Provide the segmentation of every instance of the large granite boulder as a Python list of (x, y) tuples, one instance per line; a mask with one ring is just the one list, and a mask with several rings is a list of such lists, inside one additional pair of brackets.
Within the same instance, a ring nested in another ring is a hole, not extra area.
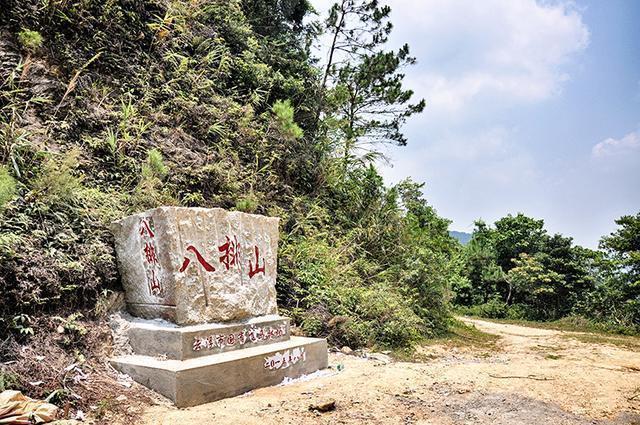
[(278, 218), (215, 209), (173, 207), (161, 207), (127, 217), (112, 224), (119, 266), (125, 291), (128, 310), (134, 315), (146, 318), (163, 318), (180, 325), (230, 321), (277, 313), (275, 286), (277, 271)]

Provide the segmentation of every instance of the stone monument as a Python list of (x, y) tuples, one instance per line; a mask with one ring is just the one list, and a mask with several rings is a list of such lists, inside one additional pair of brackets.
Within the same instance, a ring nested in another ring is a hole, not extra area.
[(325, 339), (290, 337), (288, 319), (277, 314), (276, 296), (278, 219), (220, 209), (160, 207), (116, 221), (112, 226), (128, 312), (138, 318), (128, 323), (127, 338), (134, 354), (115, 357), (111, 362), (115, 368), (169, 398), (179, 407), (191, 406), (240, 394), (255, 388), (277, 384), (287, 378), (294, 378), (327, 367), (327, 347)]

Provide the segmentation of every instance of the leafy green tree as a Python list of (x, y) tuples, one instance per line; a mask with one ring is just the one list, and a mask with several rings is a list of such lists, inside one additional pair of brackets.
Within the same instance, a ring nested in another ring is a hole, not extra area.
[(630, 293), (635, 293), (640, 290), (640, 212), (634, 216), (630, 215), (623, 216), (614, 221), (620, 228), (608, 236), (603, 237), (600, 243), (600, 248), (604, 250), (615, 263), (619, 267), (621, 276), (629, 285)]
[(472, 305), (485, 303), (497, 295), (497, 289), (496, 284), (503, 281), (502, 275), (502, 271), (496, 263), (496, 255), (493, 230), (488, 227), (484, 221), (479, 220), (475, 222), (475, 228), (471, 239), (464, 249), (465, 273), (470, 282), (470, 286), (463, 290), (458, 290), (456, 296), (456, 302), (462, 305)]
[(563, 276), (562, 285), (556, 285), (554, 303), (554, 317), (561, 317), (571, 314), (578, 305), (584, 302), (594, 287), (595, 279), (591, 267), (594, 252), (588, 249), (574, 245), (571, 238), (556, 234), (546, 240), (542, 253), (540, 257), (545, 269)]
[(614, 232), (600, 240), (600, 248), (604, 250), (605, 255), (600, 264), (601, 272), (601, 280), (593, 297), (590, 307), (591, 313), (603, 315), (617, 324), (630, 326), (640, 329), (640, 212), (634, 216), (630, 215), (623, 216), (615, 221), (619, 228)]
[(512, 296), (519, 298), (518, 301), (525, 304), (536, 313), (532, 318), (541, 319), (557, 318), (557, 305), (559, 290), (564, 284), (564, 276), (548, 269), (544, 266), (542, 258), (544, 254), (532, 255), (523, 253), (513, 260), (514, 265), (507, 274), (506, 280), (509, 285), (509, 293), (507, 297), (507, 304), (510, 304)]
[(528, 217), (521, 213), (514, 216), (510, 214), (502, 218), (495, 222), (495, 246), (497, 258), (496, 259), (498, 265), (507, 273), (514, 265), (512, 260), (519, 257), (521, 253), (533, 254), (542, 251), (545, 243), (548, 238), (547, 232), (544, 228), (544, 221), (535, 219)]

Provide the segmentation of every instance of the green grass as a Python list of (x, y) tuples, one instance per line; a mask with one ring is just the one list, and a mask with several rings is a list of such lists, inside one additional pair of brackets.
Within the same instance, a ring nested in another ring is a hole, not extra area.
[(563, 337), (577, 340), (584, 343), (601, 344), (607, 344), (629, 349), (640, 350), (640, 337), (636, 336), (622, 335), (611, 332), (602, 326), (580, 317), (572, 316), (555, 321), (549, 322), (540, 322), (524, 320), (504, 319), (490, 319), (479, 317), (472, 317), (475, 319), (498, 323), (515, 325), (534, 328), (556, 330), (573, 333), (563, 335)]
[(451, 347), (459, 347), (457, 348), (468, 347), (478, 349), (484, 349), (493, 351), (497, 350), (496, 344), (500, 336), (483, 332), (473, 326), (468, 325), (455, 319), (450, 325), (446, 334), (440, 337), (427, 340), (421, 345), (445, 345)]
[[(497, 342), (500, 338), (500, 336), (483, 332), (473, 326), (470, 326), (458, 320), (452, 320), (446, 333), (437, 337), (423, 340), (418, 344), (420, 347), (443, 346), (449, 349), (470, 349), (478, 355), (482, 357), (489, 357), (493, 353), (499, 350)], [(439, 357), (438, 355), (425, 353), (415, 347), (410, 349), (397, 349), (392, 352), (394, 358), (401, 361), (411, 361), (418, 362), (432, 360)]]
[(610, 335), (599, 333), (572, 333), (563, 335), (564, 338), (574, 339), (587, 344), (604, 344), (613, 345), (618, 347), (635, 351), (640, 351), (640, 338), (631, 336), (615, 335)]
[(487, 318), (476, 316), (467, 316), (475, 319), (505, 324), (509, 324), (535, 328), (556, 330), (574, 332), (585, 332), (609, 335), (619, 335), (624, 333), (619, 329), (613, 329), (603, 324), (595, 323), (583, 317), (577, 316), (570, 316), (554, 321), (545, 322), (541, 321), (535, 321), (520, 319), (499, 319)]

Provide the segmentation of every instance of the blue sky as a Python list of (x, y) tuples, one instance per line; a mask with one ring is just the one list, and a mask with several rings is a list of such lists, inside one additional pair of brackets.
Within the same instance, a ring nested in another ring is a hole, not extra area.
[[(573, 237), (580, 245), (595, 248), (601, 236), (615, 230), (614, 218), (640, 211), (640, 0), (581, 1), (484, 0), (389, 0), (394, 28), (389, 47), (397, 47), (407, 41), (419, 64), (406, 70), (406, 84), (428, 102), (425, 112), (411, 120), (405, 128), (409, 146), (387, 149), (393, 166), (382, 166), (386, 182), (393, 183), (407, 177), (426, 182), (425, 196), (441, 215), (452, 220), (451, 229), (470, 232), (477, 218), (492, 222), (507, 214), (521, 212), (544, 220), (548, 230)], [(313, 0), (319, 12), (327, 11), (330, 0)]]

